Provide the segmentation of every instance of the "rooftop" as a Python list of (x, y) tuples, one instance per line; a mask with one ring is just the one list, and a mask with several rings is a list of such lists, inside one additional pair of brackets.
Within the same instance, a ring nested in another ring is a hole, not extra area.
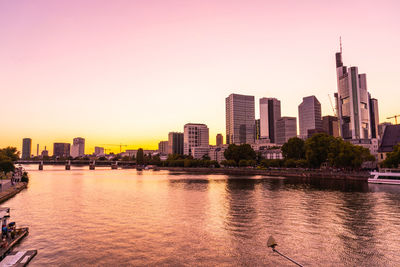
[(381, 144), (378, 150), (378, 152), (392, 152), (393, 150), (394, 145), (400, 143), (400, 125), (387, 125), (385, 129)]

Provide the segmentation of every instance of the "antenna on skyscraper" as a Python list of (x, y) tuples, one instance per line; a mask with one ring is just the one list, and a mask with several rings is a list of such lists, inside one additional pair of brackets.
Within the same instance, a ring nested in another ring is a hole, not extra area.
[(341, 35), (340, 38), (340, 53), (342, 53), (342, 44)]

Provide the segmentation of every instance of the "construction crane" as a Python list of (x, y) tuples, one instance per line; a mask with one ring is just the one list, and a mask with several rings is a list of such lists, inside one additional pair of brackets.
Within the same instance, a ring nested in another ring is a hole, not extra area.
[(332, 102), (330, 94), (328, 94), (328, 96), (330, 103), (333, 113), (333, 116), (336, 116), (336, 113), (334, 108)]
[(120, 154), (122, 151), (122, 147), (126, 147), (129, 145), (121, 144), (103, 144), (101, 145), (108, 146), (119, 146), (120, 148)]
[(400, 115), (395, 115), (393, 116), (385, 118), (388, 119), (393, 119), (394, 117), (395, 121), (396, 126), (398, 124), (397, 121), (398, 116), (400, 119)]

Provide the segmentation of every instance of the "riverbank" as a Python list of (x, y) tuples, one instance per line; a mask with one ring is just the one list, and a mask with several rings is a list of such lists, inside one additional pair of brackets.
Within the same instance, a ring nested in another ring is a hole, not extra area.
[(244, 168), (194, 168), (186, 167), (188, 168), (180, 167), (156, 167), (155, 170), (165, 170), (181, 172), (186, 172), (204, 174), (215, 174), (238, 175), (246, 175), (251, 176), (255, 175), (283, 177), (300, 178), (332, 179), (339, 180), (347, 180), (368, 181), (369, 173), (364, 171), (360, 172), (331, 171), (329, 170), (318, 170), (296, 169), (297, 168), (289, 169), (268, 169), (264, 170), (260, 169)]
[(14, 196), (18, 193), (22, 191), (23, 189), (27, 188), (27, 183), (23, 182), (19, 182), (13, 186), (11, 186), (3, 191), (0, 192), (0, 203), (2, 203)]

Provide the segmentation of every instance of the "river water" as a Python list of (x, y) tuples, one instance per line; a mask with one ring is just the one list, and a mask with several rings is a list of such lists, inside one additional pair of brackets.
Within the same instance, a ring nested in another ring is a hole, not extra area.
[(278, 244), (277, 249), (306, 266), (400, 266), (400, 186), (374, 185), (355, 183), (310, 181), (306, 183), (284, 178), (252, 177), (239, 177), (220, 175), (195, 175), (162, 171), (113, 170), (101, 167), (91, 171), (87, 167), (74, 167), (69, 171), (65, 171), (62, 166), (45, 166), (45, 171), (36, 171), (37, 166), (27, 166), (30, 174), (29, 187), (2, 205), (11, 208), (11, 220), (17, 222), (17, 226), (29, 226), (30, 233), (15, 250), (38, 249), (38, 254), (29, 266), (291, 266), (289, 262), (267, 248), (266, 243), (269, 236), (273, 235)]

